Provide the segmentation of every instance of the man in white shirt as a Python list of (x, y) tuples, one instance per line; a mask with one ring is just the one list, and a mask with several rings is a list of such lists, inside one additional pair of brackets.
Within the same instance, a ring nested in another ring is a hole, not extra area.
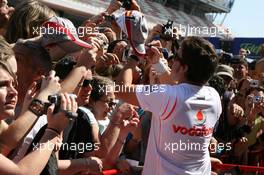
[[(221, 113), (221, 103), (220, 98), (216, 90), (205, 85), (214, 72), (217, 64), (217, 59), (215, 51), (210, 42), (198, 37), (188, 37), (183, 42), (174, 61), (171, 72), (160, 60), (161, 56), (159, 49), (155, 47), (151, 47), (152, 54), (149, 59), (157, 73), (164, 79), (171, 79), (172, 82), (178, 81), (178, 85), (151, 85), (126, 87), (126, 91), (117, 93), (118, 97), (135, 105), (141, 106), (144, 109), (152, 112), (152, 120), (145, 162), (143, 171), (143, 175), (207, 175), (211, 174), (211, 166), (208, 148), (214, 127)], [(135, 91), (130, 91), (133, 87)]]

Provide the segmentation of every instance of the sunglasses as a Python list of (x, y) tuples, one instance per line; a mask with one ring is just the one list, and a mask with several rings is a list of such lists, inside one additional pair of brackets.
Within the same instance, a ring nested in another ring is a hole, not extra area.
[(107, 103), (110, 108), (116, 106), (117, 103), (113, 100), (99, 100), (105, 103)]
[(122, 61), (126, 61), (130, 53), (130, 48), (128, 47), (126, 47), (123, 52), (122, 59)]

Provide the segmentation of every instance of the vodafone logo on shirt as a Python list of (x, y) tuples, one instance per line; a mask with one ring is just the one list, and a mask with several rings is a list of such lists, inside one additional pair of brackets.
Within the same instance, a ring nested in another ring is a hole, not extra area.
[(187, 135), (192, 136), (207, 136), (213, 133), (213, 127), (209, 128), (211, 127), (208, 128), (204, 125), (206, 121), (206, 115), (200, 110), (196, 113), (195, 117), (195, 121), (196, 123), (193, 127), (189, 128), (185, 126), (177, 126), (176, 124), (172, 124), (172, 128), (174, 133), (177, 134)]
[(195, 118), (197, 123), (196, 126), (200, 126), (204, 125), (206, 121), (206, 117), (200, 109), (196, 114), (196, 118)]

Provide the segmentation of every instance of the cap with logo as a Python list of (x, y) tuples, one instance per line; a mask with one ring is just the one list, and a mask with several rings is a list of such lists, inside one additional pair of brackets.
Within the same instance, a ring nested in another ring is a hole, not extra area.
[(71, 21), (65, 18), (55, 16), (51, 18), (48, 21), (43, 24), (41, 31), (43, 35), (42, 42), (42, 46), (47, 46), (53, 44), (57, 44), (66, 51), (70, 53), (78, 51), (84, 48), (92, 48), (92, 45), (83, 41), (79, 39), (77, 31), (75, 27)]
[(143, 55), (146, 53), (145, 48), (145, 42), (147, 38), (148, 34), (148, 31), (146, 19), (142, 13), (138, 11), (134, 10), (132, 11), (126, 11), (124, 12), (120, 15), (116, 17), (116, 21), (118, 25), (121, 29), (126, 35), (127, 36), (129, 41), (130, 41), (131, 46), (135, 52), (139, 55)]

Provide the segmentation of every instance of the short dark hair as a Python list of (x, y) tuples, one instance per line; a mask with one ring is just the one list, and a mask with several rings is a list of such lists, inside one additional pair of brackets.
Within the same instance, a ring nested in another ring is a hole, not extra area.
[(208, 82), (209, 86), (213, 87), (218, 93), (220, 97), (223, 97), (226, 89), (225, 88), (225, 83), (224, 79), (220, 76), (219, 75), (216, 75), (212, 76)]
[(217, 65), (217, 55), (213, 46), (210, 42), (200, 37), (191, 36), (193, 37), (188, 37), (183, 41), (181, 45), (182, 51), (182, 60), (184, 64), (188, 66), (188, 69), (186, 74), (187, 80), (195, 84), (202, 85), (206, 83), (214, 73)]
[(113, 86), (114, 84), (112, 80), (106, 77), (100, 76), (94, 76), (92, 82), (92, 89), (91, 93), (90, 98), (95, 102), (99, 100), (106, 95), (106, 91), (109, 86)]
[(115, 47), (118, 43), (123, 41), (126, 42), (128, 41), (124, 40), (116, 40), (112, 42), (111, 42), (108, 47), (107, 52), (108, 53), (113, 53), (113, 51)]

